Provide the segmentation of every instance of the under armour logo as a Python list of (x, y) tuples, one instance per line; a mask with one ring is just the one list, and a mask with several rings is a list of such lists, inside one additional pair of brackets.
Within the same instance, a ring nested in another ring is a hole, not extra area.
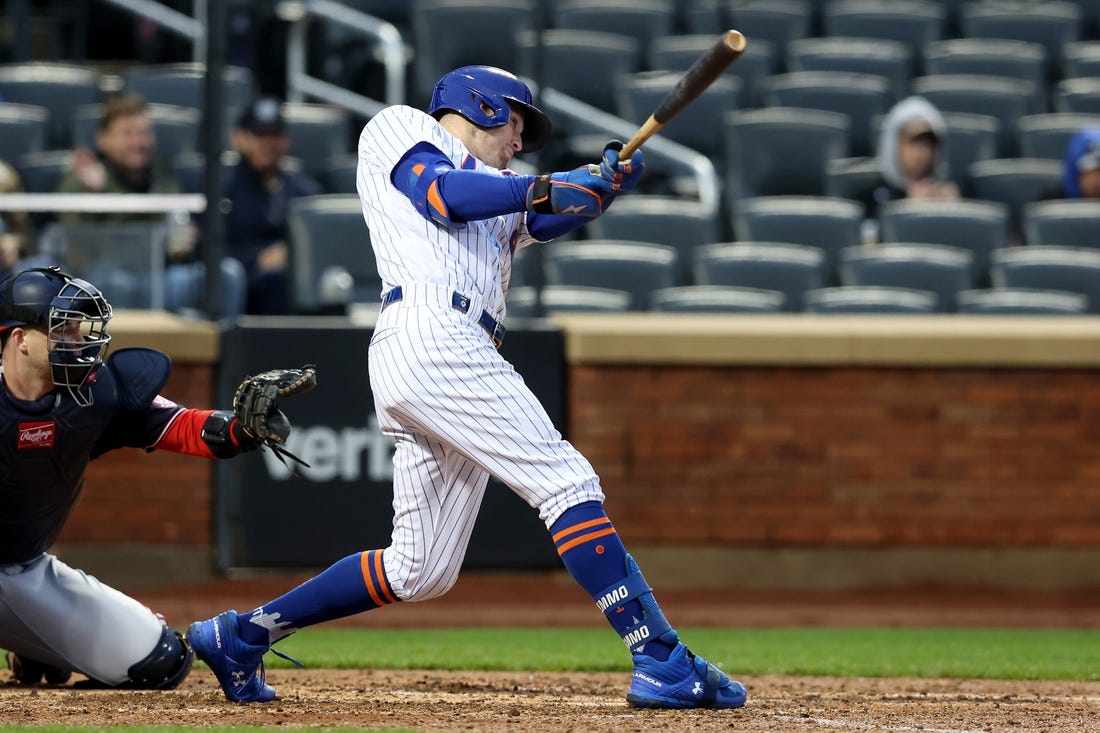
[(701, 682), (696, 681), (692, 690), (692, 694), (697, 695), (702, 694), (703, 690)]
[(240, 687), (244, 685), (246, 681), (246, 676), (242, 670), (233, 670), (231, 674), (232, 674), (233, 685), (236, 687)]

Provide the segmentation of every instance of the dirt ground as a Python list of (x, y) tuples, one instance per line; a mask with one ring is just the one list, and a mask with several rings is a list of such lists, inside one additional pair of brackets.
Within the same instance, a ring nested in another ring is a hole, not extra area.
[[(428, 731), (594, 731), (928, 731), (946, 733), (989, 731), (1100, 731), (1100, 682), (1039, 682), (738, 676), (749, 689), (749, 704), (737, 711), (642, 711), (630, 709), (623, 698), (630, 679), (625, 673), (545, 673), (276, 669), (267, 676), (280, 695), (270, 704), (242, 706), (226, 702), (210, 672), (199, 667), (179, 690), (159, 693), (23, 687), (0, 683), (0, 722), (94, 726), (171, 724), (200, 726), (235, 725), (407, 728)], [(925, 590), (807, 594), (751, 593), (728, 590), (675, 590), (659, 594), (667, 616), (678, 626), (897, 626), (1054, 627), (1100, 629), (1100, 592), (1050, 595)], [(598, 626), (605, 623), (590, 601), (564, 575), (484, 575), (465, 575), (447, 596), (424, 604), (400, 604), (332, 624), (370, 627), (531, 625)], [(178, 628), (231, 607), (246, 611), (294, 586), (308, 576), (269, 574), (181, 589), (131, 592)]]

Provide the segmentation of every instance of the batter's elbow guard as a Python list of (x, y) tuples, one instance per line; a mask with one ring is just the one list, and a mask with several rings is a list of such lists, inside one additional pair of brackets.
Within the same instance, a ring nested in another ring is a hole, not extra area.
[(132, 688), (139, 689), (167, 690), (177, 688), (189, 674), (193, 660), (193, 652), (190, 646), (178, 632), (165, 626), (155, 647), (145, 658), (131, 666), (127, 672)]
[(213, 455), (218, 458), (231, 458), (239, 455), (244, 452), (256, 449), (262, 444), (260, 440), (248, 434), (232, 412), (219, 410), (212, 413), (204, 423), (201, 435)]

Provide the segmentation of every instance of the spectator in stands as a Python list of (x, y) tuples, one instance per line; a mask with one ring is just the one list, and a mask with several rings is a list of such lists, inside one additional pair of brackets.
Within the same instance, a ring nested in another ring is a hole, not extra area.
[(942, 148), (946, 127), (942, 114), (930, 103), (921, 97), (909, 97), (897, 103), (889, 112), (882, 125), (877, 152), (882, 181), (872, 192), (872, 200), (864, 202), (868, 207), (868, 216), (875, 216), (879, 206), (889, 201), (905, 198), (922, 199), (956, 200), (960, 197), (958, 186), (949, 179)]
[(1061, 196), (1068, 199), (1084, 198), (1089, 199), (1100, 199), (1100, 127), (1088, 127), (1077, 132), (1071, 139), (1067, 146), (1064, 162)]
[[(0, 279), (14, 272), (16, 263), (26, 262), (33, 239), (29, 215), (24, 211), (5, 211), (0, 214)], [(4, 161), (0, 161), (0, 193), (23, 193), (22, 182), (16, 169)]]
[(280, 101), (272, 97), (260, 97), (244, 110), (232, 135), (233, 146), (240, 153), (240, 163), (228, 174), (226, 197), (232, 204), (226, 219), (226, 253), (244, 263), (248, 280), (247, 312), (253, 314), (284, 314), (288, 308), (288, 278), (287, 213), (289, 201), (293, 198), (323, 193), (321, 184), (302, 174), (283, 171), (282, 164), (290, 145), (290, 138), (284, 120)]
[[(140, 95), (128, 94), (110, 98), (105, 104), (98, 125), (94, 150), (78, 149), (73, 151), (71, 168), (61, 180), (57, 191), (65, 193), (174, 194), (182, 191), (174, 171), (156, 158), (153, 122), (146, 102)], [(165, 300), (168, 309), (180, 311), (196, 308), (201, 298), (204, 267), (200, 259), (198, 229), (184, 216), (173, 215), (165, 245), (166, 259)], [(167, 221), (166, 213), (86, 212), (64, 212), (58, 218), (66, 225), (86, 223), (115, 224), (146, 221)], [(230, 318), (240, 313), (244, 275), (239, 264), (227, 258), (222, 261), (223, 297), (222, 315)], [(112, 300), (134, 306), (128, 299), (149, 302), (143, 292), (149, 285), (136, 284), (134, 293), (120, 294), (125, 279), (112, 279), (112, 272), (83, 273), (105, 284), (104, 291), (111, 290)]]

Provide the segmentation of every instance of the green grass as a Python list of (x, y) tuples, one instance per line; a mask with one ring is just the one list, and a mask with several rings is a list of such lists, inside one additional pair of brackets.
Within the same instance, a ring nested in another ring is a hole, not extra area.
[[(1100, 632), (1075, 630), (940, 629), (707, 629), (682, 629), (682, 638), (696, 651), (734, 675), (784, 674), (888, 677), (899, 676), (1006, 679), (1100, 680)], [(631, 660), (618, 638), (605, 629), (577, 629), (309, 630), (282, 641), (278, 648), (315, 668), (480, 669), (559, 671), (628, 671)], [(291, 666), (273, 655), (267, 655), (269, 666)]]

